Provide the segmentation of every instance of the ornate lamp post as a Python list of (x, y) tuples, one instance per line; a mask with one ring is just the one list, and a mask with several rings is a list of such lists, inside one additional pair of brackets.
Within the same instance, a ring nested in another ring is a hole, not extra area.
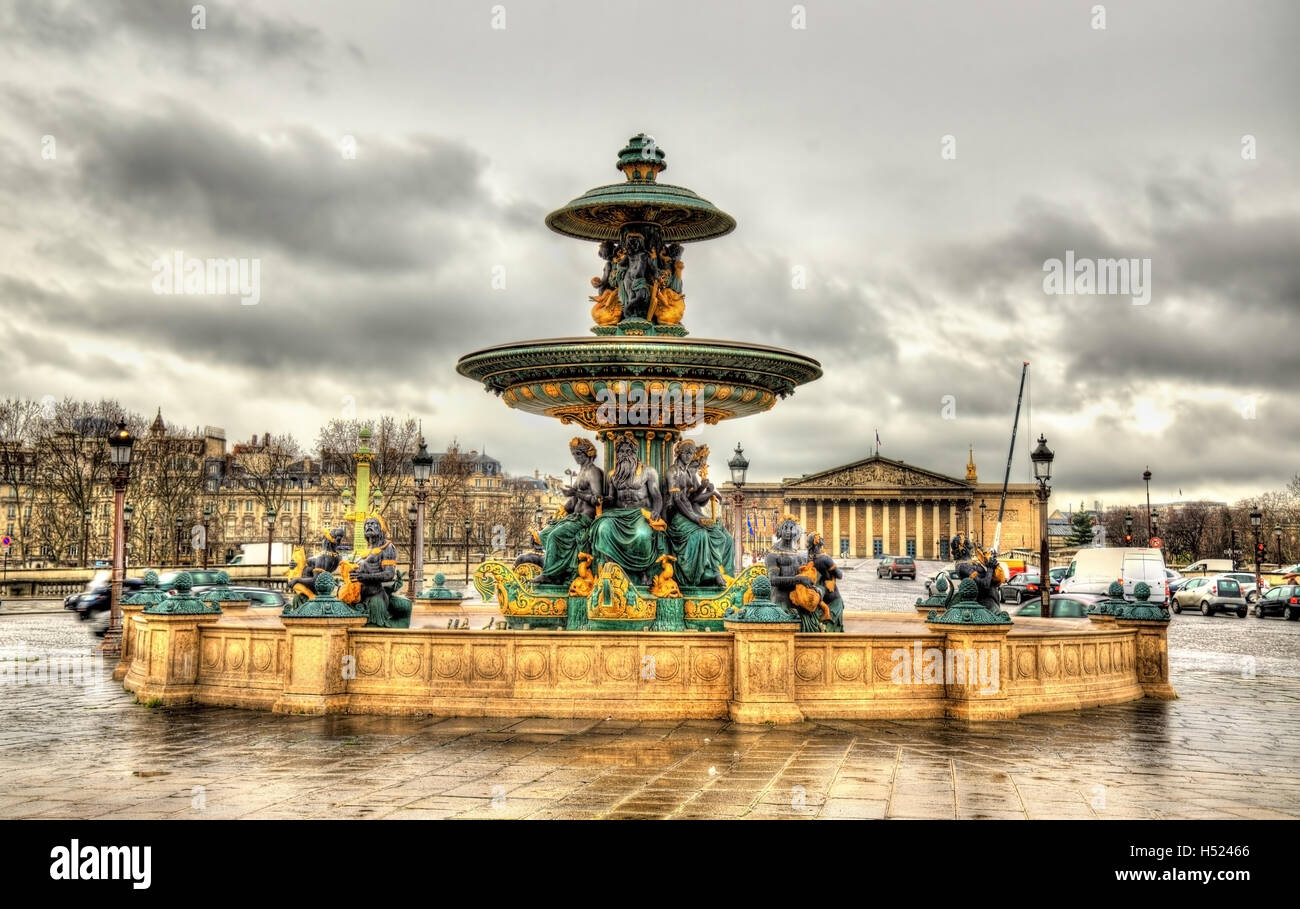
[(110, 622), (99, 651), (108, 654), (120, 654), (122, 629), (120, 604), (123, 578), (125, 571), (125, 544), (124, 533), (125, 511), (125, 493), (128, 483), (134, 438), (126, 428), (124, 420), (119, 420), (117, 428), (109, 437), (108, 441), (114, 473), (111, 479), (114, 495), (114, 509), (112, 551), (112, 578), (110, 588)]
[(83, 545), (80, 552), (82, 567), (89, 567), (91, 563), (89, 556), (89, 525), (92, 514), (90, 507), (83, 510)]
[(414, 534), (414, 545), (412, 574), (413, 596), (419, 593), (423, 588), (425, 505), (428, 493), (425, 487), (432, 476), (433, 458), (428, 451), (424, 438), (421, 436), (418, 450), (412, 461), (416, 504), (416, 520)]
[(1124, 517), (1125, 539), (1125, 545), (1127, 546), (1131, 545), (1132, 539), (1133, 516), (1131, 512), (1127, 512)]
[(1149, 485), (1152, 474), (1148, 466), (1144, 471), (1142, 475), (1146, 488), (1146, 503), (1148, 515), (1147, 540), (1147, 546), (1149, 547), (1152, 534), (1152, 527), (1150, 521), (1151, 513)]
[(203, 550), (202, 567), (207, 570), (209, 562), (209, 550), (210, 546), (209, 537), (209, 533), (210, 523), (213, 512), (212, 504), (204, 504), (202, 525), (204, 530), (203, 541)]
[(175, 566), (181, 567), (181, 537), (184, 521), (182, 517), (177, 515), (174, 520), (175, 531), (174, 544), (174, 552)]
[(418, 510), (416, 505), (413, 501), (407, 508), (410, 569), (408, 580), (408, 598), (414, 599), (417, 591), (416, 584), (416, 568), (417, 552), (416, 529)]
[(268, 506), (266, 510), (266, 517), (268, 552), (267, 579), (270, 579), (272, 575), (272, 555), (274, 531), (277, 514), (276, 509), (272, 506)]
[(979, 539), (981, 547), (983, 547), (985, 536), (985, 524), (986, 500), (982, 498), (979, 507), (981, 514), (981, 531)]
[(1280, 522), (1275, 524), (1273, 533), (1275, 538), (1277, 563), (1279, 570), (1282, 566), (1282, 552), (1281, 548), (1282, 530)]
[(735, 511), (735, 531), (734, 562), (733, 571), (735, 575), (739, 575), (743, 569), (742, 546), (743, 505), (744, 501), (743, 488), (746, 481), (746, 474), (749, 464), (743, 453), (742, 446), (738, 443), (732, 457), (728, 462), (733, 484), (736, 491), (733, 496), (733, 503)]
[(470, 533), (472, 526), (472, 522), (467, 516), (463, 522), (465, 546), (465, 585), (468, 586), (469, 582), (469, 561)]
[(1048, 525), (1048, 503), (1050, 492), (1051, 465), (1055, 454), (1047, 447), (1044, 435), (1040, 434), (1037, 446), (1030, 455), (1035, 478), (1038, 483), (1040, 534), (1040, 618), (1050, 618), (1050, 571)]
[(1256, 602), (1260, 594), (1260, 579), (1263, 548), (1260, 538), (1260, 527), (1262, 519), (1262, 514), (1256, 506), (1250, 513), (1249, 517), (1253, 533), (1255, 554), (1255, 584)]

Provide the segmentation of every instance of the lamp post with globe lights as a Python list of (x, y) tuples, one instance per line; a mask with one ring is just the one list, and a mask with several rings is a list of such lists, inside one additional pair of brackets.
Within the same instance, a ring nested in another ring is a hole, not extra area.
[(736, 490), (733, 496), (733, 503), (735, 511), (734, 549), (733, 558), (734, 563), (733, 573), (738, 576), (743, 569), (742, 550), (742, 532), (744, 496), (743, 490), (746, 480), (746, 475), (749, 463), (745, 457), (741, 446), (738, 442), (732, 458), (728, 461), (732, 482)]
[(433, 457), (428, 450), (423, 436), (420, 436), (418, 452), (412, 459), (413, 478), (415, 483), (416, 517), (414, 535), (414, 557), (412, 571), (413, 596), (423, 589), (425, 507), (428, 494), (426, 487), (432, 475)]
[(1153, 534), (1151, 522), (1152, 512), (1150, 501), (1149, 485), (1152, 475), (1148, 465), (1142, 475), (1146, 488), (1146, 504), (1148, 521), (1147, 532), (1147, 546), (1150, 547), (1150, 540)]
[(1261, 585), (1261, 569), (1264, 545), (1261, 541), (1260, 534), (1262, 514), (1256, 506), (1250, 513), (1249, 517), (1254, 538), (1255, 584), (1255, 599), (1258, 603)]
[(268, 553), (267, 575), (268, 581), (272, 576), (272, 555), (275, 524), (277, 513), (276, 509), (272, 506), (268, 506), (266, 510), (266, 518)]
[(1048, 526), (1048, 504), (1050, 493), (1051, 466), (1055, 455), (1047, 446), (1044, 434), (1040, 434), (1037, 447), (1030, 454), (1035, 479), (1038, 483), (1040, 538), (1040, 617), (1050, 618), (1050, 572)]
[(112, 552), (112, 578), (110, 586), (110, 608), (109, 625), (99, 649), (105, 654), (120, 654), (122, 630), (121, 615), (121, 602), (122, 584), (125, 571), (125, 542), (124, 533), (125, 511), (125, 493), (129, 481), (132, 450), (135, 439), (127, 429), (124, 420), (119, 420), (117, 428), (108, 438), (113, 474), (111, 481), (114, 494), (114, 506)]

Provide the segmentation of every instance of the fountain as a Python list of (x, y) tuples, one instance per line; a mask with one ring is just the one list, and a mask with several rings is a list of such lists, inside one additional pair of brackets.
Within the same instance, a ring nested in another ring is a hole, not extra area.
[(510, 627), (616, 630), (721, 630), (725, 611), (749, 599), (754, 577), (766, 570), (760, 564), (731, 578), (732, 537), (717, 519), (718, 494), (707, 478), (707, 448), (681, 436), (694, 427), (767, 411), (798, 387), (822, 376), (818, 361), (788, 350), (733, 341), (686, 339), (683, 244), (714, 239), (734, 231), (735, 219), (689, 189), (658, 182), (667, 158), (651, 137), (639, 133), (620, 151), (616, 164), (625, 182), (596, 187), (547, 216), (546, 225), (562, 235), (597, 242), (603, 273), (592, 279), (592, 336), (508, 343), (464, 355), (456, 368), (515, 409), (548, 416), (593, 432), (603, 452), (590, 439), (575, 437), (570, 448), (580, 468), (565, 507), (540, 534), (544, 553), (542, 571), (490, 560), (476, 571), (475, 584), (486, 599), (495, 594)]

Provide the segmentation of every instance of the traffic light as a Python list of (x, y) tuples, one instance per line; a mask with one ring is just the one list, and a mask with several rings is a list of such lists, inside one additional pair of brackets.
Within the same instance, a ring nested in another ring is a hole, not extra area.
[(1130, 546), (1132, 542), (1132, 533), (1125, 533), (1125, 542), (1126, 546)]
[(1262, 542), (1257, 542), (1255, 546), (1257, 558), (1262, 559), (1265, 554), (1265, 544)]

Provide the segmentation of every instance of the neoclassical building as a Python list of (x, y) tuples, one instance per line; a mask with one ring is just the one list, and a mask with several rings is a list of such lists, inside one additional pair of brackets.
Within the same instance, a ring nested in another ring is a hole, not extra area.
[[(747, 483), (742, 528), (751, 527), (754, 513), (762, 516), (759, 527), (770, 526), (777, 511), (793, 514), (807, 531), (820, 531), (829, 552), (854, 558), (888, 555), (906, 555), (926, 559), (948, 559), (951, 536), (963, 531), (992, 545), (1002, 483), (980, 483), (971, 452), (963, 479), (877, 455), (849, 464), (773, 483)], [(1000, 547), (1003, 554), (1018, 549), (1037, 549), (1039, 538), (1036, 484), (1012, 483), (1008, 488)], [(728, 482), (723, 493), (729, 503), (731, 490)], [(765, 548), (768, 539), (759, 540), (759, 548)]]

